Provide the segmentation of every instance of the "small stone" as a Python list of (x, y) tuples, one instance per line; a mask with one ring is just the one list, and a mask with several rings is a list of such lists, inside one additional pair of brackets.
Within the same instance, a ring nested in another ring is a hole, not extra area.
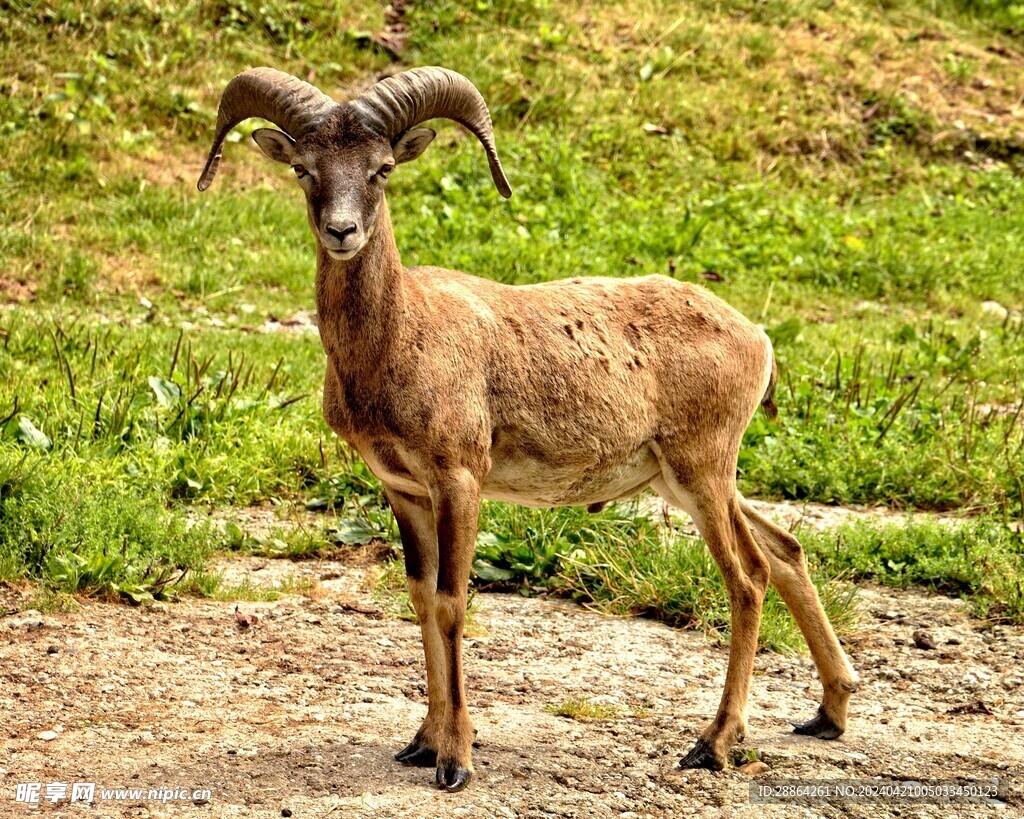
[(59, 647), (55, 645), (51, 645), (46, 648), (46, 653), (51, 655), (59, 653)]
[(29, 631), (43, 628), (44, 624), (43, 617), (40, 612), (31, 609), (23, 611), (18, 615), (14, 615), (3, 618), (2, 623), (3, 628), (13, 631), (25, 630)]
[(281, 809), (281, 817), (292, 817), (293, 814), (290, 808), (285, 807)]
[(56, 732), (51, 730), (47, 730), (42, 732), (37, 735), (37, 738), (43, 741), (50, 741), (54, 740), (59, 736)]
[(982, 303), (981, 308), (984, 315), (991, 317), (999, 321), (1004, 321), (1008, 316), (1008, 309), (996, 301), (989, 300)]
[(745, 775), (752, 777), (758, 776), (764, 774), (769, 770), (769, 766), (761, 760), (755, 760), (736, 767), (736, 771)]
[(913, 638), (915, 646), (922, 650), (936, 650), (936, 645), (931, 635), (927, 631), (920, 629), (913, 633)]

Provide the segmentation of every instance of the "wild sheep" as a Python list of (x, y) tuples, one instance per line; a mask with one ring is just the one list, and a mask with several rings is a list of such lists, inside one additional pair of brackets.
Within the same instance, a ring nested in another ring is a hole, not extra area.
[(263, 117), (284, 130), (258, 129), (252, 136), (268, 158), (291, 165), (306, 196), (308, 219), (317, 241), (316, 302), (327, 367), (322, 410), (330, 426), (360, 453), (381, 483), (399, 524), (412, 600), (420, 621), (427, 668), (429, 712), (412, 742), (395, 757), (406, 764), (436, 767), (436, 784), (454, 793), (472, 778), (471, 746), (475, 732), (467, 710), (462, 667), (463, 621), (481, 497), (535, 506), (600, 505), (651, 488), (692, 515), (726, 582), (732, 610), (732, 636), (724, 690), (716, 717), (680, 762), (681, 767), (724, 768), (730, 747), (743, 737), (763, 596), (770, 580), (790, 609), (808, 643), (825, 691), (818, 714), (795, 731), (827, 739), (843, 734), (856, 677), (820, 604), (797, 539), (753, 510), (736, 491), (736, 468), (741, 436), (759, 405), (774, 413), (775, 364), (771, 343), (763, 332), (707, 289), (661, 276), (577, 279), (514, 287), (436, 267), (402, 267), (384, 193), (390, 172), (424, 152), (436, 133), (418, 124), (441, 116), (465, 125), (483, 144), (494, 183), (505, 198), (512, 194), (496, 152), (489, 112), (474, 84), (456, 72), (431, 66), (409, 70), (379, 82), (349, 102), (337, 103), (306, 82), (268, 67), (244, 71), (228, 83), (220, 103), (215, 140), (198, 185), (204, 191), (213, 180), (227, 133), (244, 118)]

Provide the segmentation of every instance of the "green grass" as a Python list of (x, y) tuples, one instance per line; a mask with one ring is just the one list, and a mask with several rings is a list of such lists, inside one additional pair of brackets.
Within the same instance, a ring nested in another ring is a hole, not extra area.
[(584, 696), (576, 698), (570, 698), (559, 704), (549, 704), (545, 706), (546, 710), (553, 715), (579, 721), (601, 721), (615, 719), (620, 713), (618, 707), (593, 702), (588, 698)]
[(1024, 511), (1024, 398), (1020, 393), (1024, 347), (1024, 322), (1019, 318), (1001, 322), (983, 317), (975, 323), (942, 318), (921, 322), (906, 318), (897, 326), (884, 329), (867, 317), (852, 336), (831, 335), (826, 351), (821, 349), (821, 331), (812, 334), (794, 318), (774, 329), (778, 357), (784, 366), (778, 395), (786, 410), (775, 424), (756, 417), (746, 435), (739, 462), (746, 492), (832, 503), (883, 504), (898, 508), (946, 510), (961, 508), (1020, 517)]
[(0, 463), (0, 579), (23, 577), (45, 581), (51, 590), (72, 594), (98, 596), (142, 603), (168, 598), (177, 591), (210, 591), (212, 579), (205, 569), (210, 555), (223, 545), (221, 537), (208, 526), (188, 526), (183, 517), (168, 513), (159, 499), (142, 494), (126, 480), (102, 485), (27, 456), (16, 464)]
[[(715, 563), (699, 538), (671, 532), (629, 505), (616, 505), (593, 516), (578, 507), (548, 512), (491, 503), (485, 504), (473, 573), (478, 581), (494, 587), (516, 589), (526, 593), (543, 589), (578, 600), (610, 614), (649, 616), (679, 627), (698, 628), (712, 636), (728, 640), (730, 613), (727, 591)], [(840, 634), (854, 630), (857, 620), (852, 586), (842, 580), (842, 570), (821, 571), (814, 565), (812, 575), (829, 618)], [(802, 639), (781, 599), (770, 589), (765, 601), (760, 637), (760, 646), (782, 652), (801, 651)]]
[(321, 595), (319, 584), (315, 579), (307, 577), (289, 577), (270, 585), (255, 583), (248, 578), (232, 585), (221, 582), (207, 595), (217, 600), (247, 602), (273, 602), (286, 595), (301, 595), (313, 598)]
[[(471, 75), (491, 105), (499, 148), (516, 195), (503, 203), (491, 188), (479, 146), (448, 125), (426, 156), (394, 175), (390, 199), (399, 248), (407, 264), (439, 263), (514, 284), (583, 275), (665, 274), (705, 284), (769, 330), (781, 364), (779, 421), (754, 420), (740, 455), (740, 487), (748, 495), (981, 515), (964, 529), (972, 552), (948, 530), (887, 527), (807, 536), (817, 582), (835, 618), (850, 610), (845, 577), (923, 585), (964, 595), (985, 615), (1021, 621), (1020, 593), (998, 568), (1020, 554), (1006, 522), (1024, 516), (1024, 323), (1019, 248), (1024, 245), (1024, 148), (1015, 111), (1024, 88), (1024, 4), (983, 0), (888, 0), (879, 4), (801, 0), (619, 4), (590, 0), (569, 9), (545, 0), (434, 1), (411, 8), (403, 65), (443, 64)], [(44, 594), (98, 594), (131, 600), (183, 591), (223, 595), (205, 569), (210, 555), (227, 549), (302, 557), (397, 534), (374, 477), (325, 426), (318, 407), (325, 360), (315, 334), (252, 331), (313, 306), (313, 250), (300, 193), (285, 171), (264, 161), (248, 142), (256, 121), (239, 128), (214, 189), (199, 196), (194, 184), (211, 139), (218, 95), (229, 78), (247, 66), (267, 64), (295, 72), (341, 98), (393, 64), (373, 36), (384, 24), (379, 3), (306, 5), (284, 0), (176, 4), (0, 0), (0, 306), (0, 441), (0, 581), (28, 577), (47, 585)], [(625, 508), (591, 518), (575, 510), (536, 512), (488, 504), (482, 513), (479, 582), (572, 594), (613, 611), (643, 613), (719, 633), (728, 626), (717, 573), (697, 540), (666, 537)], [(190, 528), (186, 522), (211, 507), (269, 501), (338, 513), (330, 529), (256, 538), (239, 529)], [(786, 651), (794, 645), (792, 626), (772, 596), (761, 641)], [(1005, 319), (981, 307), (990, 299), (1009, 311)]]
[[(666, 531), (661, 525), (627, 505), (614, 506), (594, 516), (575, 508), (549, 511), (485, 504), (473, 573), (479, 584), (529, 593), (543, 590), (574, 598), (612, 614), (650, 616), (677, 626), (697, 628), (726, 640), (729, 632), (729, 602), (721, 577), (703, 543), (696, 537)], [(911, 518), (901, 523), (861, 521), (822, 531), (810, 529), (797, 532), (806, 550), (809, 571), (829, 618), (840, 634), (855, 631), (858, 621), (854, 582), (867, 580), (898, 588), (917, 586), (963, 599), (978, 616), (997, 622), (1024, 624), (1024, 535), (992, 516), (962, 520)], [(782, 652), (802, 651), (802, 639), (780, 597), (770, 588), (765, 603), (760, 638), (760, 646)]]
[(981, 518), (964, 522), (912, 520), (901, 525), (871, 526), (862, 523), (845, 525), (834, 531), (801, 533), (801, 537), (811, 560), (826, 573), (841, 572), (852, 580), (866, 579), (899, 588), (918, 586), (967, 600), (976, 615), (991, 621), (1024, 624), (1024, 533), (1015, 531), (995, 520)]

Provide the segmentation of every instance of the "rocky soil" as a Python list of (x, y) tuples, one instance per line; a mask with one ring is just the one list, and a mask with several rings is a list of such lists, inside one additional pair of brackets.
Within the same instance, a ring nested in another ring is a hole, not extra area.
[[(1024, 630), (982, 623), (964, 614), (955, 600), (917, 593), (862, 588), (863, 629), (846, 642), (863, 684), (853, 700), (850, 731), (834, 743), (794, 736), (785, 720), (811, 717), (820, 691), (809, 659), (765, 653), (757, 658), (745, 751), (756, 752), (769, 769), (755, 779), (738, 772), (679, 771), (674, 764), (714, 712), (724, 676), (727, 649), (698, 633), (676, 631), (653, 621), (605, 617), (565, 601), (479, 594), (466, 647), (470, 706), (479, 732), (475, 780), (466, 791), (452, 796), (433, 789), (432, 770), (401, 767), (391, 756), (410, 739), (425, 713), (425, 689), (418, 626), (395, 616), (372, 592), (375, 567), (334, 561), (306, 562), (245, 558), (225, 567), (232, 578), (271, 584), (297, 574), (305, 592), (270, 603), (241, 603), (247, 627), (231, 603), (197, 600), (139, 609), (90, 602), (68, 615), (19, 611), (0, 618), (0, 814), (117, 817), (188, 815), (219, 817), (474, 817), (877, 816), (1024, 815)], [(943, 779), (957, 776), (1004, 780), (1003, 797), (984, 804), (920, 805), (894, 799), (826, 805), (750, 804), (749, 785), (777, 777)], [(94, 799), (91, 806), (66, 801), (29, 806), (15, 802), (18, 782), (95, 782), (98, 787), (210, 789), (207, 800)], [(583, 721), (554, 716), (553, 708), (580, 697), (605, 708), (606, 719)], [(1, 591), (0, 611), (18, 609), (18, 591)]]

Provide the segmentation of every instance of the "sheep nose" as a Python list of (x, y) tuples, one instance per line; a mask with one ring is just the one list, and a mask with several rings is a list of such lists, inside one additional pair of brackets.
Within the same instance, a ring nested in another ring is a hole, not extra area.
[(325, 227), (326, 232), (338, 240), (343, 241), (348, 236), (357, 231), (357, 225), (352, 221), (348, 221), (340, 224), (330, 223)]

